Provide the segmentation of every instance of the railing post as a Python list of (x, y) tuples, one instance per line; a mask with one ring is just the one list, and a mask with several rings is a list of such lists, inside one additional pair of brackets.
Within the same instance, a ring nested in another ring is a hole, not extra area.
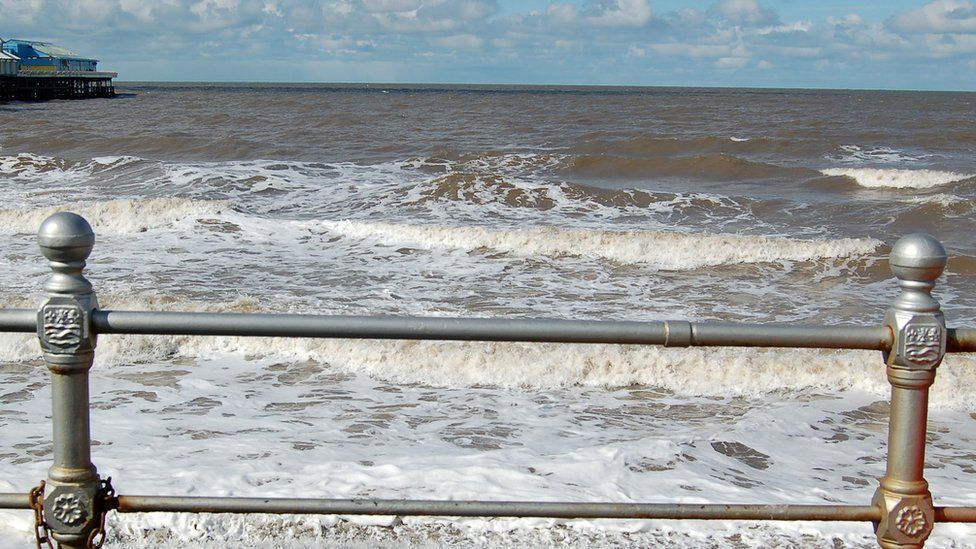
[(925, 453), (928, 393), (946, 351), (946, 325), (939, 303), (930, 294), (947, 261), (947, 254), (938, 240), (928, 234), (912, 234), (900, 239), (891, 250), (889, 263), (902, 291), (890, 307), (885, 318), (885, 325), (893, 332), (892, 348), (884, 354), (888, 379), (892, 387), (888, 441), (888, 455), (886, 472), (874, 497), (874, 504), (882, 509), (882, 520), (875, 526), (879, 546), (887, 549), (902, 548), (921, 548), (934, 527), (934, 511), (932, 497), (923, 474)]
[(61, 212), (51, 216), (42, 223), (38, 235), (38, 243), (53, 272), (43, 286), (45, 297), (38, 314), (38, 334), (44, 358), (51, 373), (52, 389), (53, 465), (49, 468), (44, 504), (44, 519), (56, 540), (65, 548), (79, 548), (88, 546), (89, 537), (96, 528), (101, 504), (98, 498), (101, 482), (90, 456), (89, 387), (89, 371), (92, 365), (96, 340), (91, 321), (92, 311), (98, 307), (92, 284), (81, 274), (94, 243), (93, 230), (85, 219), (73, 213)]

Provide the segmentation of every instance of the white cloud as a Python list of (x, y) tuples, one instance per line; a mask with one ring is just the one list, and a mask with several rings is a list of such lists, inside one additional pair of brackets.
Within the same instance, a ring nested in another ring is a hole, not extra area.
[(659, 54), (669, 56), (676, 56), (696, 58), (716, 58), (730, 56), (733, 52), (733, 47), (727, 44), (698, 44), (679, 42), (653, 44), (649, 45), (650, 49)]
[(553, 44), (554, 49), (561, 52), (575, 52), (582, 51), (582, 45), (579, 41), (558, 39)]
[(147, 4), (138, 0), (120, 0), (119, 8), (124, 12), (130, 14), (142, 23), (150, 23), (154, 20), (152, 10), (152, 4)]
[(460, 34), (440, 38), (435, 41), (438, 45), (453, 50), (472, 49), (477, 49), (482, 47), (485, 43), (484, 39), (474, 35), (468, 34)]
[(648, 0), (616, 0), (615, 4), (603, 7), (601, 12), (587, 18), (587, 22), (594, 26), (605, 27), (641, 27), (648, 23), (653, 15)]
[(578, 16), (576, 7), (571, 4), (550, 4), (546, 11), (546, 15), (555, 23), (563, 25), (572, 24), (576, 22)]
[(817, 46), (774, 46), (769, 48), (769, 51), (779, 56), (791, 58), (795, 59), (800, 58), (818, 58), (824, 55), (824, 48)]
[[(339, 0), (337, 1), (325, 3), (321, 8), (322, 13), (327, 16), (333, 16), (346, 17), (354, 14), (356, 9), (351, 2), (344, 0)], [(298, 6), (296, 12), (301, 13), (307, 11), (312, 11), (304, 6)]]
[(751, 25), (770, 24), (776, 22), (776, 17), (774, 12), (761, 8), (757, 0), (721, 0), (714, 5), (713, 9), (727, 20), (735, 24), (744, 25)]
[[(780, 18), (769, 0), (710, 0), (710, 8), (679, 8), (674, 11), (652, 13), (651, 0), (554, 0), (521, 3), (509, 1), (503, 13), (495, 0), (0, 0), (2, 35), (51, 40), (84, 53), (102, 57), (106, 68), (128, 61), (131, 66), (149, 66), (170, 44), (222, 44), (208, 53), (229, 67), (241, 54), (265, 60), (260, 45), (276, 44), (275, 56), (289, 51), (296, 63), (350, 58), (366, 63), (387, 63), (415, 67), (424, 62), (429, 71), (467, 69), (470, 76), (483, 66), (506, 67), (517, 78), (588, 79), (590, 67), (615, 66), (623, 76), (653, 74), (666, 80), (669, 74), (702, 74), (716, 83), (729, 76), (726, 70), (737, 70), (736, 82), (777, 80), (774, 74), (813, 74), (816, 67), (854, 71), (844, 66), (910, 81), (921, 67), (950, 66), (960, 82), (976, 82), (972, 75), (976, 53), (976, 0), (920, 0), (913, 9), (894, 15), (883, 24), (866, 19), (849, 8), (826, 9), (829, 15), (813, 21)], [(184, 58), (189, 63), (205, 54), (191, 47)], [(576, 71), (569, 77), (559, 75), (567, 66)]]
[(976, 4), (968, 0), (936, 0), (925, 5), (918, 9), (909, 12), (898, 14), (891, 18), (890, 23), (895, 30), (911, 33), (976, 33)]
[(858, 14), (852, 13), (840, 18), (828, 17), (827, 20), (828, 25), (835, 26), (857, 26), (863, 24), (863, 18)]
[(723, 57), (715, 60), (715, 66), (720, 69), (741, 69), (747, 65), (749, 59), (745, 57)]
[(452, 8), (455, 14), (464, 20), (478, 20), (489, 16), (496, 12), (498, 8), (495, 1), (471, 0), (458, 0), (460, 1), (446, 2), (454, 8)]
[(362, 4), (366, 11), (372, 13), (409, 12), (414, 11), (421, 7), (422, 3), (420, 0), (362, 0)]
[(631, 57), (638, 58), (642, 58), (646, 57), (647, 53), (646, 49), (637, 46), (631, 45), (628, 49), (627, 55)]
[(239, 0), (202, 0), (190, 6), (190, 11), (202, 18), (209, 17), (215, 17), (226, 16), (234, 12), (239, 6)]
[(652, 11), (648, 0), (605, 0), (597, 2), (590, 0), (584, 7), (583, 15), (576, 5), (567, 3), (551, 3), (546, 10), (546, 17), (552, 22), (560, 26), (571, 26), (582, 24), (593, 27), (626, 28), (633, 28), (645, 26), (652, 19)]
[(976, 34), (935, 35), (931, 34), (924, 36), (924, 45), (928, 52), (933, 56), (941, 58), (955, 57), (961, 55), (969, 55), (976, 54)]
[(760, 28), (756, 32), (761, 35), (791, 33), (809, 33), (813, 28), (813, 24), (808, 21), (799, 21), (788, 24), (785, 24)]

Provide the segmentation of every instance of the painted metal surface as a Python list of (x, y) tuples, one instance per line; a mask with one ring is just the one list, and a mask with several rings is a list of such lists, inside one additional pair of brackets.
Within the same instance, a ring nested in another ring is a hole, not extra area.
[[(475, 334), (471, 339), (482, 340), (624, 344), (662, 344), (663, 322), (633, 322), (521, 319), (505, 321), (523, 323), (530, 330), (484, 334), (481, 330), (490, 326), (494, 319), (456, 319), (441, 317), (392, 317), (249, 314), (171, 313), (99, 310), (92, 313), (96, 333), (118, 334), (216, 335), (383, 339), (452, 339), (446, 327), (453, 321), (458, 321)], [(892, 336), (889, 328), (855, 326), (833, 327), (765, 324), (703, 323), (691, 323), (695, 328), (694, 346), (719, 346), (833, 348), (861, 349), (885, 351), (891, 347)], [(0, 309), (0, 332), (32, 332), (36, 330), (36, 311), (32, 309)], [(976, 352), (976, 329), (947, 328), (947, 353)], [(539, 321), (547, 323), (547, 332), (540, 335)], [(764, 341), (762, 346), (751, 338), (761, 333)], [(796, 328), (802, 328), (804, 336), (797, 336)], [(238, 315), (243, 320), (231, 323)], [(677, 321), (664, 321), (673, 326)]]
[(21, 68), (27, 68), (35, 70), (70, 71), (96, 71), (98, 61), (77, 54), (66, 48), (46, 42), (15, 39), (4, 41), (3, 50), (18, 56), (20, 60)]
[(93, 362), (96, 337), (91, 328), (91, 313), (98, 305), (92, 286), (81, 272), (94, 244), (94, 235), (88, 222), (76, 214), (62, 212), (52, 215), (42, 223), (38, 236), (38, 243), (43, 254), (49, 260), (52, 274), (43, 285), (45, 296), (37, 316), (37, 333), (45, 361), (51, 374), (52, 393), (53, 463), (48, 472), (47, 485), (44, 495), (44, 519), (56, 540), (65, 548), (86, 548), (90, 532), (97, 526), (101, 482), (90, 456), (91, 439), (90, 435), (88, 375)]
[(914, 234), (901, 238), (892, 248), (889, 263), (902, 291), (886, 314), (885, 323), (892, 331), (894, 339), (891, 349), (884, 353), (888, 379), (892, 387), (886, 472), (874, 497), (874, 504), (884, 511), (876, 529), (879, 545), (886, 549), (922, 547), (926, 538), (931, 534), (935, 520), (932, 497), (924, 477), (928, 392), (935, 379), (936, 370), (946, 353), (947, 337), (944, 316), (931, 292), (946, 266), (948, 257), (942, 245), (932, 236), (925, 234)]
[(547, 517), (573, 519), (596, 518), (637, 519), (746, 520), (876, 521), (880, 515), (879, 508), (870, 506), (812, 505), (710, 504), (622, 503), (576, 503), (489, 501), (401, 500), (268, 498), (182, 497), (129, 495), (118, 497), (118, 512), (185, 512), (240, 513), (392, 515), (397, 516), (460, 516)]
[(298, 315), (106, 311), (97, 311), (94, 316), (95, 329), (100, 333), (191, 335), (430, 340), (635, 344), (660, 345), (669, 347), (714, 346), (836, 348), (881, 350), (890, 344), (887, 329), (852, 326), (832, 327), (763, 324), (693, 323), (682, 321), (637, 322), (583, 321), (540, 319), (514, 319), (419, 317), (322, 316)]
[(30, 509), (30, 504), (28, 493), (0, 493), (0, 509)]
[[(118, 511), (126, 513), (157, 512), (178, 512), (310, 514), (426, 516), (485, 516), (583, 518), (631, 518), (699, 520), (764, 520), (857, 521), (878, 521), (882, 512), (877, 506), (789, 505), (741, 504), (737, 505), (637, 503), (575, 503), (480, 501), (332, 499), (302, 498), (265, 498), (189, 497), (126, 495), (118, 497)], [(935, 522), (976, 523), (976, 507), (935, 507)], [(28, 494), (0, 493), (0, 509), (29, 509)]]
[(0, 76), (16, 76), (19, 69), (19, 58), (15, 55), (0, 50)]
[(52, 78), (67, 78), (90, 79), (96, 80), (105, 79), (112, 79), (117, 77), (118, 73), (114, 72), (96, 71), (61, 70), (49, 69), (45, 69), (41, 67), (30, 67), (26, 68), (22, 66), (19, 71), (14, 74), (19, 77)]

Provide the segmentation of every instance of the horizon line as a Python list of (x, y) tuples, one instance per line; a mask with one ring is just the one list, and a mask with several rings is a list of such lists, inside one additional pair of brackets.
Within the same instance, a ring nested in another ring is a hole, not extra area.
[(117, 80), (115, 85), (154, 84), (211, 85), (218, 84), (252, 85), (257, 84), (265, 85), (306, 86), (314, 85), (323, 86), (359, 86), (368, 87), (372, 86), (392, 88), (401, 87), (418, 87), (422, 86), (433, 87), (470, 87), (489, 88), (493, 87), (534, 88), (651, 89), (696, 89), (743, 90), (836, 91), (907, 92), (944, 93), (976, 93), (976, 90), (964, 89), (900, 88), (855, 88), (822, 86), (824, 87), (725, 85), (657, 84), (578, 84), (556, 83), (499, 83), (441, 82), (391, 82), (369, 81), (284, 81), (262, 80)]

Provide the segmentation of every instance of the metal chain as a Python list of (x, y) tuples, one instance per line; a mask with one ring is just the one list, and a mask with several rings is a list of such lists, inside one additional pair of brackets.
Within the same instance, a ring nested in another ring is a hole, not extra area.
[[(111, 476), (101, 481), (101, 487), (96, 498), (96, 503), (98, 510), (98, 524), (89, 534), (86, 545), (88, 549), (101, 549), (106, 539), (106, 520), (108, 512), (118, 507), (118, 502), (114, 488), (111, 483)], [(29, 493), (29, 505), (35, 515), (35, 523), (34, 527), (35, 533), (36, 549), (54, 549), (54, 545), (51, 539), (50, 532), (43, 516), (43, 512), (45, 481), (41, 480), (39, 485), (31, 489)]]
[(29, 504), (35, 515), (35, 523), (34, 527), (35, 533), (36, 549), (44, 549), (44, 545), (49, 549), (54, 549), (54, 548), (47, 525), (44, 521), (43, 516), (43, 496), (45, 485), (45, 481), (41, 480), (39, 485), (31, 489), (29, 493)]
[(106, 520), (108, 511), (116, 509), (118, 505), (115, 490), (111, 483), (111, 476), (101, 481), (102, 485), (98, 495), (97, 500), (99, 511), (98, 525), (90, 532), (87, 542), (87, 549), (101, 549), (106, 539)]

